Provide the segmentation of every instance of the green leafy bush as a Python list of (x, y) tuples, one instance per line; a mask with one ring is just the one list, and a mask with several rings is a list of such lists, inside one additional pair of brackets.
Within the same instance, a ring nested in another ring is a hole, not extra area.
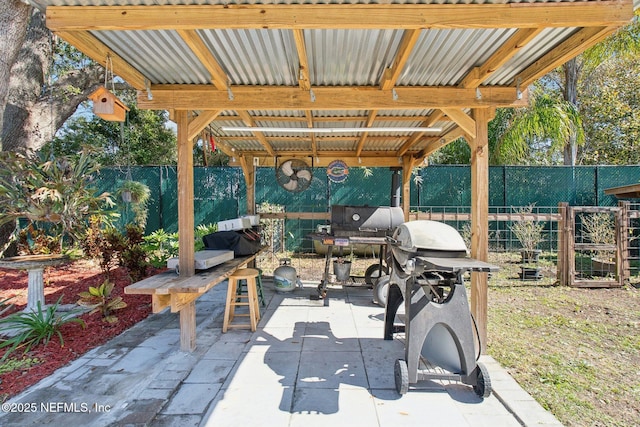
[(47, 345), (54, 336), (58, 337), (61, 346), (65, 345), (60, 329), (64, 325), (68, 323), (79, 323), (83, 328), (86, 326), (83, 320), (76, 317), (77, 312), (68, 312), (61, 315), (56, 314), (61, 301), (61, 297), (56, 303), (43, 309), (39, 301), (35, 312), (27, 311), (12, 314), (0, 320), (0, 333), (13, 336), (0, 342), (0, 349), (4, 348), (8, 348), (1, 360), (3, 361), (18, 348), (24, 348), (24, 353), (26, 353), (33, 347), (41, 343)]
[(118, 321), (118, 318), (112, 314), (115, 311), (126, 307), (127, 305), (121, 297), (112, 298), (111, 293), (115, 285), (107, 280), (98, 287), (89, 287), (89, 290), (78, 294), (81, 298), (77, 302), (78, 305), (91, 308), (90, 314), (100, 312), (104, 321), (108, 323), (114, 323)]
[(144, 237), (141, 245), (147, 255), (150, 264), (155, 267), (158, 268), (166, 267), (166, 263), (169, 258), (178, 256), (178, 233), (168, 233), (162, 229), (160, 229)]
[[(157, 268), (166, 267), (166, 263), (169, 258), (177, 257), (179, 248), (178, 239), (178, 233), (168, 233), (162, 229), (160, 229), (143, 238), (142, 247), (146, 253), (150, 264)], [(204, 249), (204, 244), (201, 238), (217, 231), (217, 224), (199, 224), (194, 231), (194, 248), (196, 252)]]

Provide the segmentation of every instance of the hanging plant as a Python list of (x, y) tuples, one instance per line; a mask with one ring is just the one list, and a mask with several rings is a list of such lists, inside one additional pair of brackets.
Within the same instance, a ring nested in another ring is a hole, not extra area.
[(134, 215), (134, 223), (144, 229), (146, 225), (148, 210), (148, 202), (150, 198), (150, 190), (148, 186), (141, 182), (132, 180), (125, 180), (115, 193), (125, 204), (125, 205), (130, 207)]

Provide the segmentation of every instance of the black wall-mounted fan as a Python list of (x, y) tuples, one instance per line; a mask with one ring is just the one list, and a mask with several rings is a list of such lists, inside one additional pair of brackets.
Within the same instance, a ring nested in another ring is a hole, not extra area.
[(312, 170), (303, 160), (297, 159), (290, 159), (281, 163), (276, 169), (276, 178), (279, 185), (288, 191), (293, 192), (300, 192), (305, 190), (310, 186), (312, 179)]

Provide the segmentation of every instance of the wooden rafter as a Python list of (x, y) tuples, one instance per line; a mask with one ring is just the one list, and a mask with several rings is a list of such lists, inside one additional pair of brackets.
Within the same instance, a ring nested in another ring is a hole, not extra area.
[[(311, 140), (311, 152), (314, 157), (318, 155), (317, 143), (316, 136), (315, 134), (311, 134), (310, 138)], [(313, 128), (314, 126), (314, 119), (312, 114), (311, 111), (307, 110), (306, 112), (305, 110), (305, 116), (308, 128)]]
[(627, 24), (633, 16), (633, 2), (629, 0), (607, 0), (598, 2), (576, 2), (540, 3), (528, 8), (518, 4), (348, 4), (285, 4), (271, 5), (267, 4), (183, 5), (107, 6), (48, 6), (47, 11), (47, 26), (54, 31), (91, 30), (191, 30), (211, 28), (226, 29), (415, 29), (468, 29), (563, 27), (619, 26)]
[[(274, 156), (276, 155), (271, 145), (267, 140), (262, 132), (255, 131), (253, 132), (255, 136), (263, 147), (264, 147), (266, 151), (269, 156)], [(250, 116), (248, 112), (242, 110), (238, 110), (237, 113), (243, 120), (246, 126), (250, 126), (252, 127), (256, 126), (254, 119)]]
[[(361, 135), (357, 144), (355, 152), (356, 152), (356, 157), (360, 155), (363, 149), (365, 142), (367, 139), (368, 133), (364, 131)], [(377, 111), (375, 110), (370, 111), (370, 112), (368, 116), (364, 127), (366, 128), (371, 127), (377, 115)]]
[[(424, 132), (417, 132), (407, 139), (403, 145), (399, 148), (396, 154), (399, 156), (403, 156), (414, 144), (423, 139)], [(438, 121), (441, 120), (444, 114), (441, 110), (436, 110), (420, 125), (426, 128), (431, 126)]]
[(474, 120), (468, 115), (460, 109), (450, 108), (443, 108), (442, 111), (456, 123), (468, 135), (472, 138), (475, 138), (476, 134), (476, 124)]
[(304, 90), (309, 91), (311, 87), (308, 61), (304, 36), (303, 30), (297, 29), (293, 30), (293, 34), (297, 52), (299, 61), (298, 80), (300, 88)]
[(111, 49), (88, 32), (76, 31), (74, 32), (58, 32), (56, 35), (63, 39), (80, 50), (86, 55), (95, 61), (105, 66), (107, 56), (109, 55), (114, 69), (117, 70), (117, 75), (126, 80), (130, 85), (136, 89), (141, 90), (145, 89), (145, 76), (135, 69)]
[(205, 110), (213, 109), (234, 110), (331, 110), (412, 109), (461, 108), (526, 106), (527, 102), (526, 97), (519, 98), (515, 87), (483, 87), (481, 99), (477, 97), (476, 90), (453, 87), (395, 87), (396, 97), (389, 91), (383, 91), (373, 87), (356, 87), (350, 86), (314, 88), (315, 100), (310, 99), (308, 94), (296, 87), (284, 87), (232, 86), (234, 98), (230, 100), (227, 93), (205, 85), (152, 85), (151, 89), (153, 94), (153, 99), (149, 100), (144, 92), (138, 92), (138, 107), (145, 109), (182, 109)]
[(419, 38), (421, 31), (419, 30), (408, 30), (404, 33), (394, 60), (392, 66), (386, 69), (383, 76), (380, 86), (381, 90), (389, 90), (394, 87), (410, 55), (412, 50)]
[(209, 72), (211, 76), (212, 82), (215, 87), (220, 90), (227, 90), (229, 78), (211, 53), (209, 49), (199, 36), (195, 30), (177, 30), (177, 32)]
[(219, 115), (221, 111), (217, 110), (210, 110), (208, 111), (204, 111), (198, 116), (193, 119), (189, 122), (188, 129), (187, 138), (190, 140), (194, 138), (212, 121)]
[(475, 88), (479, 86), (496, 71), (517, 53), (523, 47), (537, 36), (542, 30), (542, 28), (528, 28), (519, 30), (505, 43), (486, 61), (480, 66), (473, 68), (469, 74), (463, 79), (459, 86), (466, 88)]
[(414, 157), (421, 158), (427, 157), (432, 154), (439, 149), (445, 146), (455, 140), (462, 137), (466, 136), (465, 132), (460, 128), (456, 128), (441, 137), (432, 139), (423, 150)]
[(534, 63), (514, 79), (514, 85), (518, 84), (523, 88), (528, 86), (536, 80), (579, 54), (580, 53), (599, 42), (617, 30), (617, 27), (595, 27), (582, 29), (545, 55)]

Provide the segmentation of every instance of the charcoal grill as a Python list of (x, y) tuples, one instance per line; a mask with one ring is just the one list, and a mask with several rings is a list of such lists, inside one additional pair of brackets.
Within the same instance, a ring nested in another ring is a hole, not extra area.
[(326, 303), (327, 285), (329, 281), (329, 273), (334, 246), (339, 248), (338, 256), (342, 256), (344, 247), (357, 244), (374, 245), (380, 245), (379, 262), (369, 267), (365, 273), (365, 283), (388, 272), (388, 267), (385, 262), (386, 258), (387, 237), (391, 236), (396, 227), (404, 221), (404, 214), (402, 208), (398, 206), (367, 206), (333, 205), (331, 209), (331, 223), (330, 232), (314, 233), (308, 236), (312, 239), (318, 241), (327, 246), (324, 275), (318, 288), (317, 298), (324, 298)]
[[(460, 234), (453, 228), (441, 222), (421, 220), (404, 223), (398, 226), (393, 236), (387, 238), (392, 256), (385, 320), (384, 340), (392, 340), (394, 333), (405, 333), (405, 358), (396, 360), (394, 370), (396, 389), (401, 394), (407, 393), (410, 385), (422, 380), (437, 379), (455, 380), (471, 386), (480, 397), (488, 397), (492, 391), (487, 369), (477, 361), (480, 354), (476, 328), (469, 309), (463, 275), (469, 271), (489, 272), (498, 270), (496, 266), (468, 257), (467, 248)], [(405, 311), (404, 324), (396, 324), (396, 315), (403, 301)]]

